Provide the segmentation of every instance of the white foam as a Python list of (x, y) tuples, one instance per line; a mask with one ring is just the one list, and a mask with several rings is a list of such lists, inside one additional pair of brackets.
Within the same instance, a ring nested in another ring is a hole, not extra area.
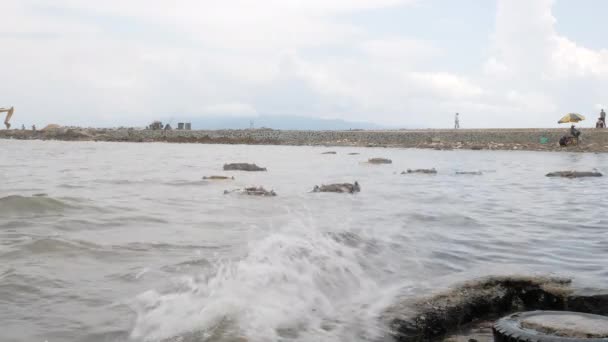
[(167, 338), (194, 331), (204, 331), (210, 335), (219, 329), (234, 335), (243, 337), (248, 341), (274, 341), (285, 339), (296, 341), (322, 341), (367, 340), (381, 334), (382, 330), (377, 318), (378, 313), (391, 302), (393, 291), (389, 291), (374, 280), (363, 267), (366, 257), (361, 249), (341, 243), (331, 235), (295, 221), (287, 227), (250, 243), (245, 257), (237, 261), (221, 263), (211, 277), (193, 276), (182, 280), (182, 290), (164, 294), (153, 291), (142, 293), (133, 305), (138, 317), (130, 337), (147, 341)]

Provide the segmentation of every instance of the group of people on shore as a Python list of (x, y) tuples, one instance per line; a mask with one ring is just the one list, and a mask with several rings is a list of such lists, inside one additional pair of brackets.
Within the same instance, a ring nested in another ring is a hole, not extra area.
[[(581, 132), (576, 128), (574, 124), (570, 127), (570, 136), (566, 135), (562, 137), (559, 141), (560, 146), (565, 146), (573, 144), (578, 144), (580, 138)], [(606, 114), (604, 110), (605, 109), (601, 109), (600, 115), (596, 123), (596, 128), (606, 128)]]

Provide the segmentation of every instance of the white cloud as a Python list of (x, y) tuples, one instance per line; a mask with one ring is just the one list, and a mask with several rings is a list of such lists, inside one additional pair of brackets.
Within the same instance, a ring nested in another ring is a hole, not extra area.
[(436, 98), (446, 97), (464, 100), (473, 97), (479, 97), (484, 92), (481, 88), (469, 80), (463, 77), (448, 73), (440, 72), (413, 72), (408, 75), (409, 79), (417, 88), (430, 91)]
[(598, 51), (579, 46), (565, 37), (555, 36), (556, 44), (556, 48), (552, 53), (555, 72), (555, 78), (572, 76), (577, 77), (586, 77), (590, 76), (597, 77), (604, 77), (608, 76), (608, 50), (604, 49)]
[[(580, 111), (578, 105), (592, 110), (601, 99), (601, 89), (607, 89), (608, 51), (586, 48), (556, 32), (551, 0), (499, 0), (495, 30), (486, 60), (477, 70), (457, 71), (449, 69), (450, 50), (436, 41), (420, 39), (416, 32), (399, 34), (373, 31), (373, 26), (346, 20), (353, 13), (413, 4), (413, 0), (269, 0), (253, 2), (246, 0), (209, 1), (181, 0), (170, 2), (156, 0), (106, 1), (93, 3), (76, 0), (9, 0), (0, 2), (4, 22), (0, 32), (0, 75), (12, 81), (0, 83), (4, 105), (15, 105), (18, 110), (14, 120), (42, 124), (46, 122), (98, 124), (146, 123), (153, 119), (181, 114), (187, 115), (292, 114), (365, 120), (398, 125), (447, 126), (453, 113), (459, 110), (468, 126), (505, 125), (503, 117), (518, 115), (525, 118), (516, 125), (545, 125), (564, 108)], [(571, 94), (573, 81), (578, 82), (577, 97)]]
[(361, 45), (363, 51), (370, 56), (374, 58), (378, 58), (388, 60), (395, 62), (400, 62), (403, 64), (416, 62), (440, 55), (442, 51), (439, 47), (427, 41), (413, 39), (391, 38), (387, 38), (385, 39), (380, 39), (364, 41)]
[(227, 103), (221, 104), (210, 105), (203, 108), (201, 110), (202, 113), (213, 115), (218, 115), (253, 116), (257, 116), (257, 112), (255, 108), (249, 104), (235, 103)]
[(554, 0), (499, 0), (492, 52), (483, 67), (485, 78), (483, 82), (486, 86), (492, 86), (494, 94), (506, 94), (501, 98), (494, 98), (495, 103), (502, 103), (511, 108), (515, 114), (524, 117), (534, 117), (538, 125), (551, 126), (552, 119), (568, 111), (588, 112), (595, 109), (594, 102), (603, 95), (600, 89), (608, 89), (606, 78), (608, 74), (608, 50), (595, 50), (584, 47), (557, 32), (556, 27), (557, 20), (552, 13)]

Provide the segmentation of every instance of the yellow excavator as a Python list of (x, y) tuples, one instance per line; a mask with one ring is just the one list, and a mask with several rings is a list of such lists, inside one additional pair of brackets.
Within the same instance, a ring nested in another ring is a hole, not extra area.
[(11, 126), (10, 121), (14, 111), (14, 107), (9, 107), (11, 108), (0, 108), (0, 113), (7, 112), (7, 116), (6, 117), (4, 123), (7, 129), (10, 129)]

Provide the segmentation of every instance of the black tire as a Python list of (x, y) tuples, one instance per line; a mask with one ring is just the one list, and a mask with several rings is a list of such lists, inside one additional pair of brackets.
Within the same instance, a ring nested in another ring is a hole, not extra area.
[(531, 329), (523, 328), (521, 323), (524, 319), (543, 314), (560, 315), (574, 315), (597, 319), (606, 320), (606, 326), (608, 326), (608, 317), (575, 312), (539, 311), (532, 311), (530, 312), (516, 313), (503, 318), (497, 321), (493, 327), (494, 342), (608, 342), (608, 337), (594, 338), (576, 338), (556, 336)]

